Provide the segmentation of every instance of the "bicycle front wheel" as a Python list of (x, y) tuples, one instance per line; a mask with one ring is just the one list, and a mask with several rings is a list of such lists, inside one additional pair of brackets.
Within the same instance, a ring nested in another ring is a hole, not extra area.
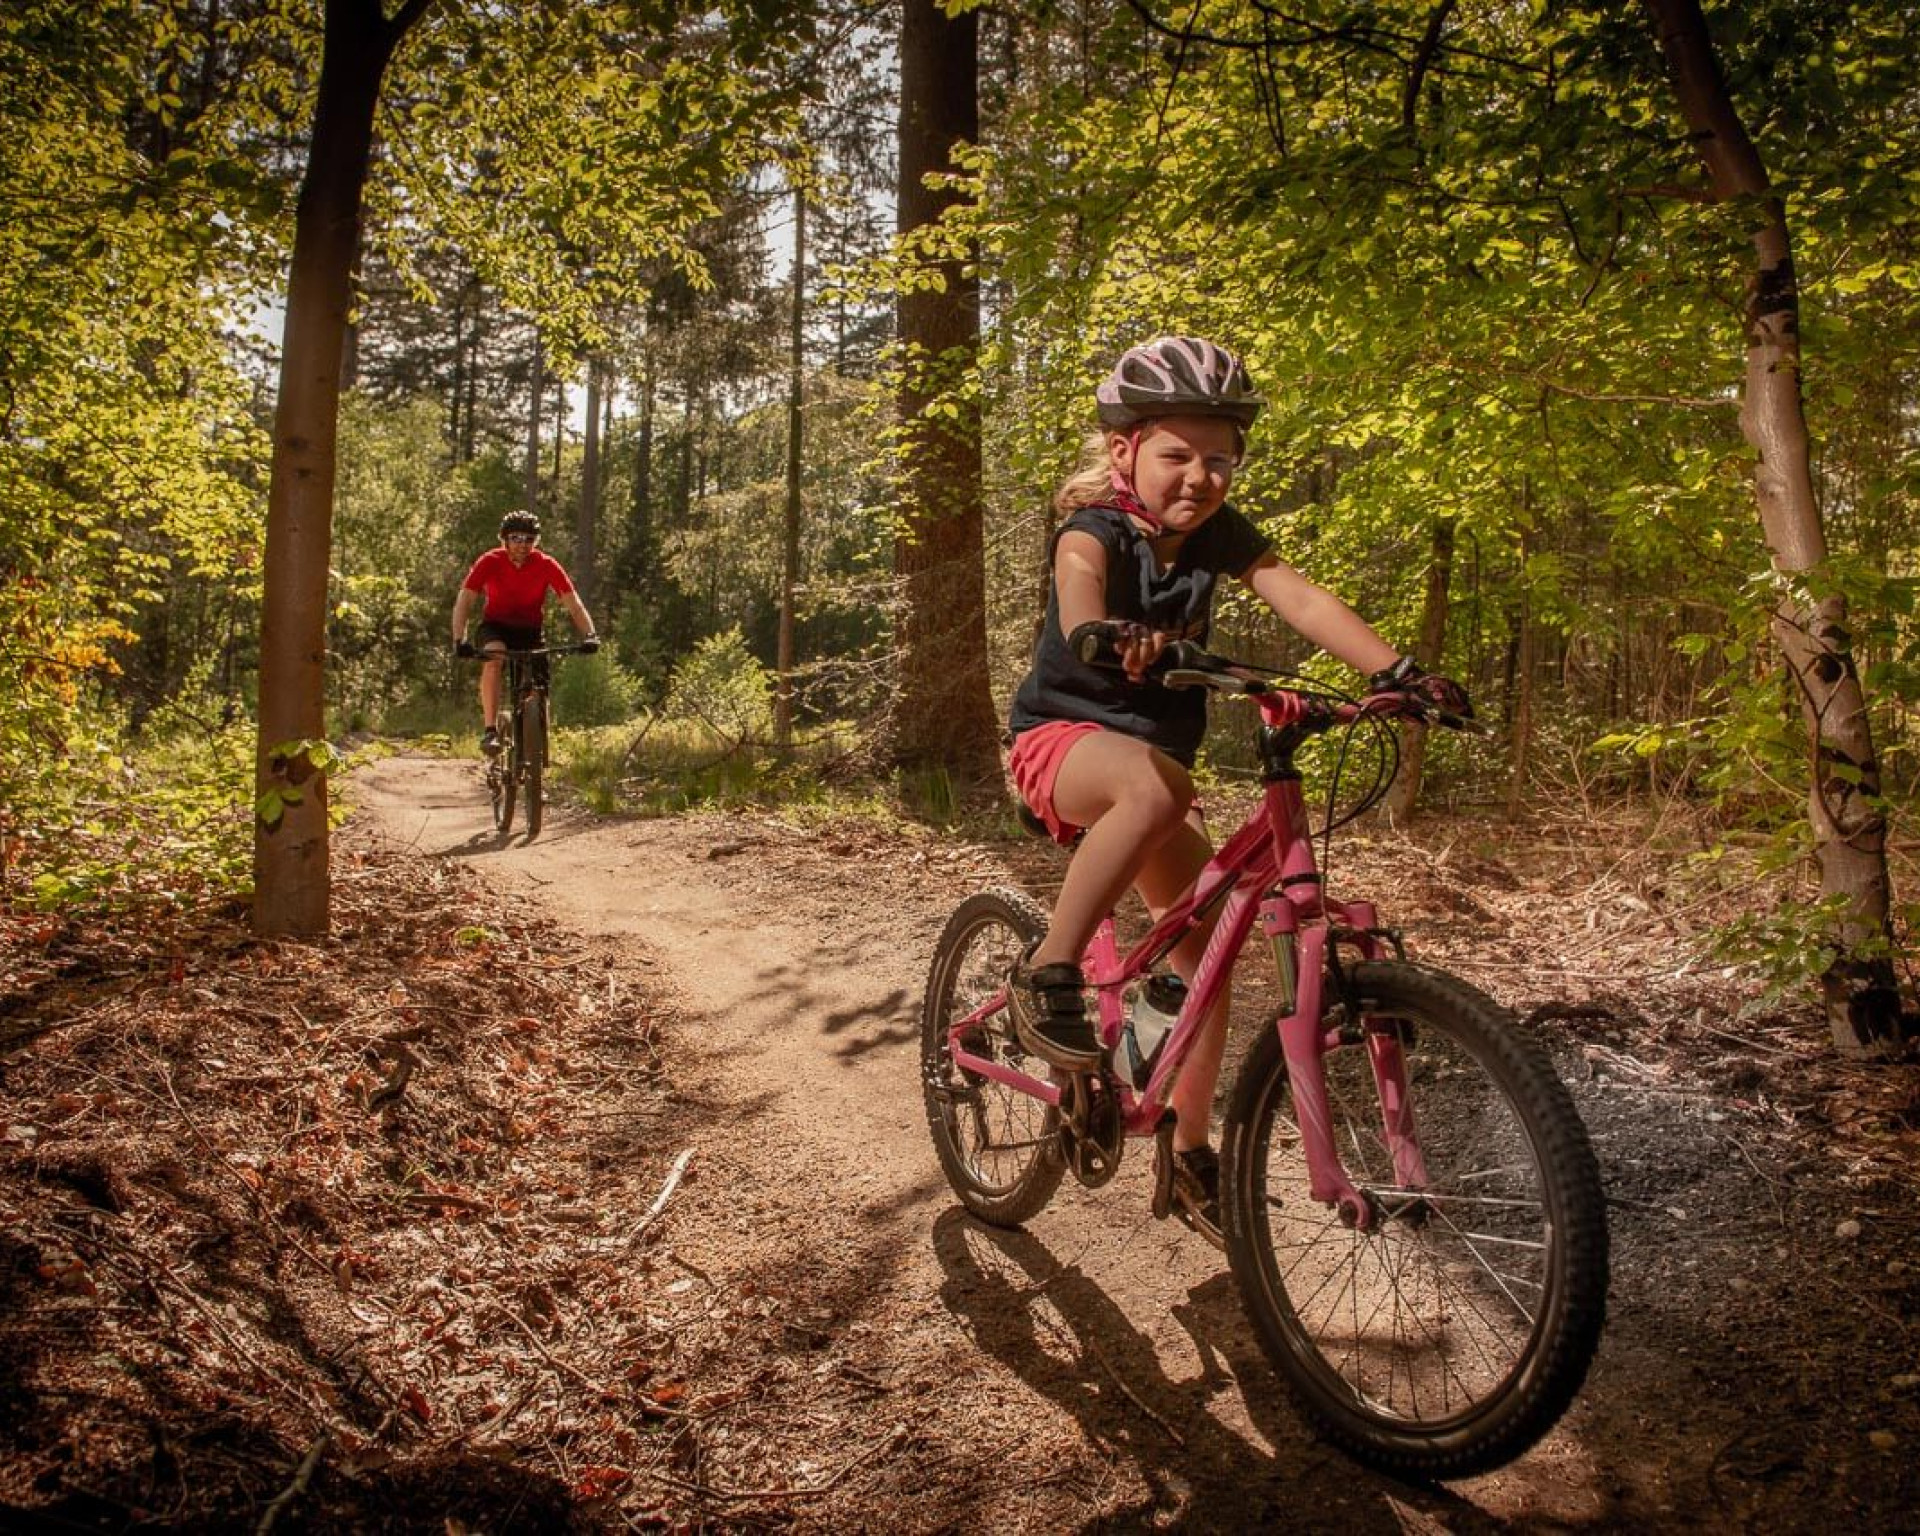
[(528, 839), (538, 835), (543, 821), (543, 777), (547, 748), (546, 710), (544, 697), (536, 691), (529, 696), (522, 705), (521, 736), (522, 766)]
[(513, 768), (518, 755), (510, 744), (488, 762), (486, 780), (490, 797), (493, 822), (497, 833), (504, 838), (509, 834), (514, 817), (516, 790)]
[(1016, 1226), (1037, 1214), (1049, 1202), (1063, 1176), (1057, 1108), (1043, 1100), (957, 1065), (949, 1045), (953, 1028), (962, 1020), (981, 1015), (964, 1036), (970, 1053), (1042, 1079), (1049, 1069), (1021, 1046), (1003, 996), (1012, 965), (1044, 932), (1047, 920), (1037, 904), (1017, 890), (991, 890), (968, 898), (952, 915), (937, 943), (923, 1005), (921, 1035), (922, 1084), (929, 1127), (941, 1166), (965, 1208), (980, 1219), (999, 1226)]
[[(1402, 963), (1367, 963), (1354, 970), (1359, 1039), (1330, 1048), (1325, 1058), (1331, 1126), (1340, 1160), (1375, 1212), (1367, 1231), (1351, 1228), (1312, 1195), (1278, 1031), (1268, 1030), (1240, 1069), (1225, 1130), (1223, 1211), (1230, 1264), (1259, 1339), (1308, 1418), (1326, 1438), (1368, 1465), (1400, 1475), (1460, 1477), (1511, 1461), (1549, 1429), (1578, 1392), (1599, 1341), (1609, 1277), (1604, 1195), (1587, 1134), (1542, 1049), (1491, 999), (1459, 980)], [(1400, 1055), (1424, 1177), (1403, 1182), (1395, 1173), (1368, 1039)]]

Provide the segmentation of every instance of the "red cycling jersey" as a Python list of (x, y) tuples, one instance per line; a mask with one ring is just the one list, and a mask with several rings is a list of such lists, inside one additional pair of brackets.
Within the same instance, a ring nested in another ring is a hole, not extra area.
[(524, 564), (516, 568), (505, 548), (498, 547), (488, 550), (474, 562), (463, 582), (464, 588), (484, 596), (484, 618), (490, 622), (536, 629), (542, 625), (545, 595), (549, 588), (561, 596), (574, 592), (573, 584), (559, 563), (539, 550), (530, 551)]

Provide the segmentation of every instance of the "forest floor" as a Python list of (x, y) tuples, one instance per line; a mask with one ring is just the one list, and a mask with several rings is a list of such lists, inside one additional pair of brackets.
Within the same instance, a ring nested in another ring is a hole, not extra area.
[(1375, 1477), (1318, 1442), (1288, 1406), (1212, 1249), (1148, 1212), (1148, 1157), (1132, 1155), (1103, 1191), (1068, 1184), (1026, 1231), (995, 1231), (962, 1216), (933, 1159), (917, 1079), (917, 1003), (935, 935), (961, 896), (991, 883), (1052, 895), (1060, 855), (1034, 842), (965, 842), (913, 828), (770, 815), (603, 820), (556, 805), (537, 841), (491, 836), (474, 763), (398, 756), (362, 769), (345, 790), (358, 807), (335, 845), (335, 934), (317, 944), (254, 941), (232, 909), (139, 928), (13, 913), (0, 934), (0, 1529), (480, 1531), (649, 1528), (1016, 1532), (1266, 1528), (1398, 1533), (1515, 1530), (1912, 1531), (1920, 1496), (1920, 1067), (1842, 1065), (1811, 1016), (1744, 1009), (1752, 987), (1701, 957), (1695, 929), (1714, 912), (1646, 854), (1642, 827), (1590, 826), (1577, 841), (1488, 823), (1436, 822), (1411, 839), (1359, 833), (1336, 847), (1339, 874), (1389, 893), (1412, 947), (1537, 1019), (1592, 1131), (1614, 1209), (1609, 1327), (1585, 1391), (1556, 1431), (1504, 1470), (1439, 1487)]

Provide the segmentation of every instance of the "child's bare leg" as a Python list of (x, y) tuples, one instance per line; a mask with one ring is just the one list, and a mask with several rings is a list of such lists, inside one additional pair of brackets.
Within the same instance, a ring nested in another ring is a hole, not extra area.
[[(1169, 1100), (1176, 1116), (1174, 1147), (1178, 1152), (1209, 1144), (1213, 1096), (1223, 1056), (1230, 999), (1225, 988), (1183, 1063)], [(1176, 834), (1163, 841), (1140, 871), (1136, 883), (1144, 903), (1156, 921), (1187, 891), (1213, 853), (1198, 812), (1192, 812)], [(1215, 924), (1211, 915), (1172, 951), (1170, 958), (1176, 972), (1189, 982), (1193, 979)]]
[(1185, 770), (1165, 754), (1134, 738), (1106, 731), (1088, 734), (1071, 747), (1060, 767), (1053, 789), (1053, 804), (1063, 820), (1088, 829), (1069, 864), (1048, 928), (1033, 956), (1035, 966), (1065, 961), (1077, 964), (1096, 926), (1135, 882), (1138, 871), (1164, 841), (1182, 828), (1194, 792)]

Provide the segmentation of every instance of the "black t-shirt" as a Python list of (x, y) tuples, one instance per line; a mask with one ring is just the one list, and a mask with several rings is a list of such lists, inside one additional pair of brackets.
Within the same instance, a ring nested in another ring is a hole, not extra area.
[[(1184, 540), (1172, 565), (1161, 568), (1147, 539), (1121, 510), (1097, 505), (1075, 511), (1055, 534), (1054, 545), (1068, 531), (1087, 532), (1099, 540), (1107, 554), (1105, 617), (1138, 622), (1204, 644), (1209, 634), (1213, 596), (1220, 576), (1243, 576), (1271, 546), (1265, 536), (1231, 506), (1224, 506)], [(1170, 690), (1151, 680), (1134, 684), (1120, 671), (1091, 667), (1073, 656), (1060, 629), (1057, 591), (1050, 580), (1047, 610), (1031, 669), (1014, 697), (1009, 728), (1016, 735), (1053, 720), (1091, 721), (1147, 741), (1190, 766), (1206, 729), (1206, 694), (1202, 689)]]

